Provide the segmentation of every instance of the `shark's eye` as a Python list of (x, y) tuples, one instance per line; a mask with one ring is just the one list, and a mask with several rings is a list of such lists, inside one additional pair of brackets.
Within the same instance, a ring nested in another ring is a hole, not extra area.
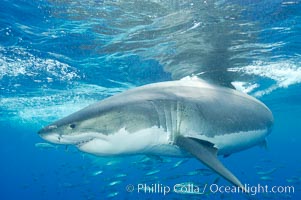
[(70, 124), (70, 128), (73, 129), (77, 126), (74, 124)]

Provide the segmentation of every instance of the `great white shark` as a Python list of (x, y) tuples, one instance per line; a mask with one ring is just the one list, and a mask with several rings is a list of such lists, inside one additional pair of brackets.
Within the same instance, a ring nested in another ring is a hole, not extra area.
[(243, 188), (242, 184), (218, 159), (218, 155), (229, 155), (263, 143), (270, 132), (273, 124), (273, 116), (270, 110), (260, 101), (248, 95), (236, 90), (212, 84), (199, 80), (181, 80), (175, 81), (155, 83), (131, 89), (98, 102), (53, 123), (40, 130), (39, 135), (46, 140), (54, 143), (75, 145), (81, 151), (100, 156), (106, 156), (140, 154), (147, 154), (171, 156), (193, 156), (217, 173), (236, 186)]

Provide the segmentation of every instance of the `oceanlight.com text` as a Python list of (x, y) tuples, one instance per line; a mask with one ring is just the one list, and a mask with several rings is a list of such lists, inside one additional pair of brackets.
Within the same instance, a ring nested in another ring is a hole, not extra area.
[(226, 186), (214, 184), (211, 184), (209, 187), (210, 192), (213, 193), (247, 193), (251, 195), (255, 195), (261, 193), (275, 193), (273, 194), (282, 193), (294, 193), (294, 186), (273, 186), (257, 184), (258, 185), (252, 185), (246, 184), (244, 185), (245, 191), (243, 191), (240, 187), (232, 186)]
[(166, 195), (170, 193), (189, 194), (201, 194), (210, 193), (214, 194), (219, 193), (223, 193), (230, 194), (247, 193), (251, 195), (255, 195), (264, 193), (281, 194), (279, 193), (294, 194), (295, 190), (294, 186), (275, 186), (263, 185), (259, 184), (255, 185), (245, 184), (244, 187), (244, 192), (240, 187), (234, 186), (225, 185), (211, 184), (205, 184), (201, 186), (196, 185), (192, 183), (182, 183), (171, 185), (167, 185), (158, 183), (152, 184), (147, 184), (139, 183), (135, 185), (129, 183), (126, 187), (126, 192), (136, 192), (139, 194), (157, 194)]

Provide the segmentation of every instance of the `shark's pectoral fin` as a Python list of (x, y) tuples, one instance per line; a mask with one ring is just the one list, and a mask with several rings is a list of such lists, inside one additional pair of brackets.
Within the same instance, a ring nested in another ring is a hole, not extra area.
[(217, 150), (212, 143), (206, 141), (200, 140), (193, 138), (178, 136), (176, 140), (176, 145), (189, 152), (207, 166), (233, 184), (239, 187), (244, 191), (245, 190), (242, 184), (217, 158)]

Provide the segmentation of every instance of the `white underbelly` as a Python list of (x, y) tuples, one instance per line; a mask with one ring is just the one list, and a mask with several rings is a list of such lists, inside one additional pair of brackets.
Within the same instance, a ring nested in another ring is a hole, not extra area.
[(265, 129), (261, 129), (263, 130), (259, 130), (243, 132), (230, 133), (222, 135), (218, 135), (213, 137), (206, 137), (205, 135), (201, 135), (193, 136), (195, 138), (207, 141), (215, 145), (213, 146), (218, 149), (218, 154), (221, 155), (226, 155), (234, 153), (240, 151), (244, 150), (262, 143), (267, 135), (267, 130)]
[[(126, 130), (124, 128), (113, 134), (107, 135), (101, 134), (101, 137), (97, 137), (83, 144), (78, 145), (78, 148), (82, 151), (101, 156), (125, 155), (138, 154), (148, 154), (168, 156), (189, 156), (189, 154), (185, 152), (175, 145), (173, 140), (173, 136), (170, 132), (158, 127), (151, 127), (138, 131), (134, 133), (130, 133)], [(238, 132), (239, 133), (226, 134), (212, 137), (208, 137), (198, 134), (182, 135), (206, 141), (213, 143), (218, 150), (219, 155), (229, 154), (249, 148), (258, 144), (263, 141), (266, 136), (267, 130), (258, 130), (260, 131)]]
[(114, 134), (106, 135), (101, 134), (101, 137), (98, 138), (96, 137), (92, 140), (78, 146), (80, 150), (85, 152), (90, 153), (101, 156), (123, 155), (138, 154), (147, 154), (168, 155), (172, 155), (177, 156), (181, 151), (179, 148), (171, 144), (171, 134), (165, 131), (164, 129), (156, 127), (151, 127), (133, 133), (129, 133), (124, 127)]

